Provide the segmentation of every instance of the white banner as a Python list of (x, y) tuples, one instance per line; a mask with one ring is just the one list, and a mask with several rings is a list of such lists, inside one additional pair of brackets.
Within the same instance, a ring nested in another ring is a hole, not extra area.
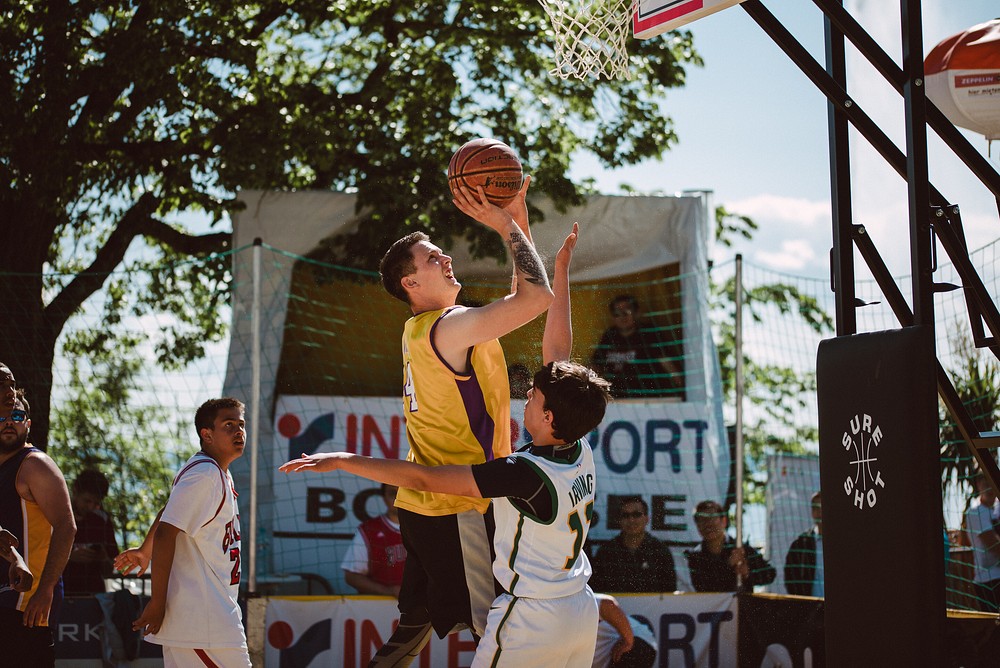
[[(311, 598), (303, 597), (273, 598), (268, 601), (265, 618), (265, 662), (267, 666), (303, 668), (359, 668), (365, 666), (386, 638), (390, 636), (398, 615), (394, 600), (382, 597), (353, 596)], [(656, 665), (711, 666), (732, 666), (737, 664), (737, 598), (731, 594), (686, 594), (661, 597), (657, 595), (623, 595), (617, 598), (625, 611), (650, 623), (657, 637), (660, 657)], [(417, 668), (461, 668), (469, 666), (476, 650), (470, 632), (464, 631), (441, 640), (433, 633), (431, 641), (413, 665)]]
[[(722, 500), (728, 483), (729, 453), (709, 406), (690, 403), (616, 401), (610, 405), (604, 421), (590, 436), (598, 471), (598, 498), (590, 533), (590, 540), (600, 542), (617, 535), (618, 525), (606, 510), (622, 495), (641, 495), (650, 506), (650, 532), (671, 544), (682, 589), (686, 589), (686, 562), (681, 549), (700, 540), (690, 517), (693, 506), (702, 499)], [(337, 592), (350, 591), (343, 586), (340, 561), (359, 522), (383, 512), (376, 484), (347, 474), (275, 474), (272, 528), (274, 573), (315, 572), (333, 583)], [(315, 451), (348, 451), (377, 457), (405, 458), (408, 450), (399, 398), (280, 396), (276, 405), (272, 457), (277, 462)], [(522, 424), (523, 401), (513, 401), (511, 407), (513, 440), (516, 448), (529, 441)]]

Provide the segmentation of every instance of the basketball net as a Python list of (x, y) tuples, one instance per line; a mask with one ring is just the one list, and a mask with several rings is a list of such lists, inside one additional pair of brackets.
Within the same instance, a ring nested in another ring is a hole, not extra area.
[(555, 38), (555, 53), (556, 67), (549, 73), (564, 79), (574, 77), (582, 80), (592, 75), (597, 78), (603, 76), (609, 79), (631, 79), (631, 74), (628, 67), (627, 39), (631, 36), (631, 22), (638, 0), (539, 0), (551, 22)]

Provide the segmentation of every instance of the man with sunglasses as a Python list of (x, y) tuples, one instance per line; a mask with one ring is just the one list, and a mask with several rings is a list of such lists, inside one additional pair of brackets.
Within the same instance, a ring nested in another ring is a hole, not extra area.
[[(54, 642), (49, 620), (55, 617), (62, 599), (61, 574), (68, 560), (76, 529), (65, 479), (56, 464), (44, 453), (27, 442), (30, 429), (30, 405), (19, 389), (10, 402), (3, 401), (10, 393), (0, 394), (0, 471), (0, 524), (14, 535), (25, 555), (28, 569), (38, 575), (27, 592), (18, 592), (8, 580), (9, 574), (0, 568), (0, 637), (4, 637), (4, 659), (7, 665), (23, 667), (54, 666)], [(0, 382), (14, 380), (0, 376)]]
[(621, 532), (598, 550), (593, 559), (594, 574), (591, 583), (594, 590), (599, 592), (628, 593), (654, 593), (675, 591), (677, 586), (674, 560), (667, 545), (645, 531), (649, 520), (647, 502), (641, 496), (628, 496), (620, 498), (617, 508), (617, 515)]

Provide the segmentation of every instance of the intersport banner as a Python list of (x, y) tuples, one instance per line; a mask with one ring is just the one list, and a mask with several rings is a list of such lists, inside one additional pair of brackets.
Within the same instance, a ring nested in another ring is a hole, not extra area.
[[(265, 615), (265, 665), (281, 668), (358, 668), (365, 666), (393, 629), (398, 615), (394, 601), (383, 597), (351, 596), (347, 597), (285, 597), (269, 599)], [(737, 665), (737, 599), (731, 594), (684, 594), (680, 595), (623, 595), (617, 598), (625, 611), (649, 622), (657, 637), (659, 648), (658, 666), (714, 667)], [(435, 634), (413, 665), (417, 668), (460, 668), (470, 666), (476, 649), (471, 634), (465, 631), (440, 639)]]
[[(315, 474), (281, 474), (275, 470), (278, 464), (302, 454), (326, 451), (347, 451), (376, 457), (405, 459), (408, 449), (399, 398), (353, 397), (280, 396), (275, 407), (275, 437), (264, 461), (270, 461), (273, 474), (273, 500), (261, 509), (272, 516), (263, 524), (274, 528), (263, 543), (271, 547), (272, 573), (315, 573), (329, 580), (337, 593), (350, 590), (343, 583), (340, 562), (359, 523), (384, 511), (375, 483), (343, 473)], [(722, 499), (728, 482), (729, 456), (709, 406), (691, 403), (613, 401), (601, 425), (589, 436), (598, 470), (596, 511), (590, 530), (590, 542), (598, 544), (616, 535), (619, 528), (611, 512), (620, 496), (640, 494), (650, 506), (650, 532), (671, 545), (682, 590), (687, 590), (686, 563), (682, 550), (700, 540), (690, 517), (693, 506), (702, 499)], [(523, 401), (511, 401), (511, 439), (516, 449), (529, 441), (522, 422)]]

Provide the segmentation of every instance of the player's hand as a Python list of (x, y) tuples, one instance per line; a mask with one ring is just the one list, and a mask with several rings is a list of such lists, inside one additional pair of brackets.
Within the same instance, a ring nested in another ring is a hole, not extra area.
[(22, 558), (9, 547), (0, 547), (0, 557), (10, 562), (8, 570), (8, 582), (13, 590), (19, 592), (25, 592), (30, 590), (33, 582), (33, 575), (27, 567)]
[(0, 549), (5, 547), (10, 548), (19, 548), (19, 541), (12, 533), (5, 529), (0, 528)]
[(612, 663), (615, 663), (621, 660), (623, 656), (633, 649), (634, 637), (627, 639), (625, 637), (621, 637), (616, 643), (612, 649)]
[(349, 453), (337, 452), (331, 453), (320, 453), (310, 454), (302, 453), (301, 457), (297, 459), (289, 461), (279, 466), (279, 470), (286, 473), (306, 471), (315, 472), (326, 472), (338, 470), (340, 468), (339, 461), (350, 455)]
[(161, 627), (165, 613), (165, 604), (156, 599), (150, 599), (143, 611), (138, 619), (134, 621), (132, 627), (134, 631), (142, 631), (143, 636), (157, 633)]
[(46, 624), (49, 616), (54, 592), (50, 589), (43, 589), (40, 587), (29, 600), (23, 614), (24, 626), (31, 628), (37, 626), (41, 626)]
[(462, 186), (454, 192), (453, 202), (460, 211), (504, 236), (506, 239), (506, 234), (512, 221), (511, 213), (489, 202), (482, 187), (478, 186), (475, 190)]
[(525, 235), (529, 241), (532, 241), (529, 225), (527, 207), (525, 199), (527, 191), (531, 181), (531, 175), (525, 175), (520, 189), (516, 196), (502, 208), (509, 213), (519, 228)]
[(127, 575), (137, 568), (139, 569), (136, 575), (140, 576), (144, 574), (148, 568), (150, 563), (150, 556), (146, 554), (138, 548), (132, 548), (124, 551), (117, 556), (114, 561), (114, 569), (123, 575)]
[(574, 222), (570, 233), (566, 238), (560, 248), (557, 252), (555, 262), (557, 266), (563, 266), (568, 270), (579, 236), (579, 224)]

